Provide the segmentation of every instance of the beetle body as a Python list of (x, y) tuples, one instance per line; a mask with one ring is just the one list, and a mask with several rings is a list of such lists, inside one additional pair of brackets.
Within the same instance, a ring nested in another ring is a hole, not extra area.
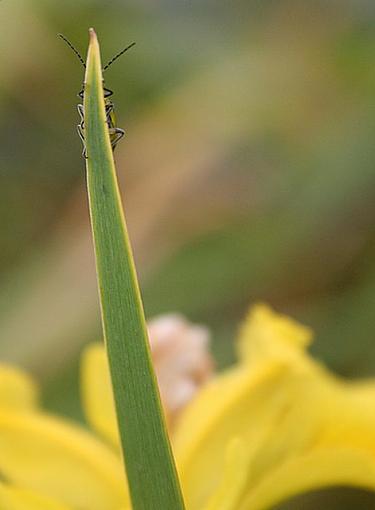
[[(108, 128), (111, 145), (113, 152), (118, 142), (122, 139), (125, 134), (124, 130), (116, 126), (116, 119), (113, 102), (109, 98), (114, 94), (110, 89), (103, 87), (104, 93), (105, 111), (106, 117), (106, 121)], [(84, 131), (84, 108), (83, 104), (78, 104), (77, 107), (80, 117), (80, 122), (77, 127), (78, 134), (82, 141), (83, 145), (83, 157), (87, 157), (86, 151)], [(83, 100), (84, 94), (84, 89), (77, 95)]]
[[(112, 150), (114, 150), (118, 142), (126, 135), (124, 130), (116, 126), (116, 118), (114, 109), (114, 105), (110, 98), (113, 94), (113, 91), (105, 87), (103, 81), (103, 87), (105, 108), (106, 122), (108, 129)], [(87, 158), (84, 129), (85, 131), (84, 107), (82, 103), (77, 105), (77, 107), (80, 117), (80, 122), (77, 127), (78, 134), (82, 141), (83, 145), (83, 156)], [(80, 54), (76, 49), (64, 35), (60, 34), (58, 35), (64, 40), (77, 56), (84, 68), (86, 68), (86, 64)], [(103, 72), (118, 58), (135, 44), (134, 42), (122, 50), (111, 59), (102, 70)], [(78, 95), (83, 101), (84, 97), (84, 86)]]

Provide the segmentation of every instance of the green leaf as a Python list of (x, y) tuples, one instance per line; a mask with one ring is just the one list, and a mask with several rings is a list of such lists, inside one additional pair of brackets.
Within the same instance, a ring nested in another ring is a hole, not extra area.
[(106, 124), (101, 63), (98, 41), (94, 30), (90, 28), (90, 40), (86, 70), (84, 100), (87, 181), (90, 211), (96, 258), (96, 262), (104, 335), (109, 360), (118, 424), (133, 510), (177, 510), (185, 508), (181, 492), (162, 411), (158, 389), (152, 365), (143, 308), (134, 264), (120, 197), (108, 129)]

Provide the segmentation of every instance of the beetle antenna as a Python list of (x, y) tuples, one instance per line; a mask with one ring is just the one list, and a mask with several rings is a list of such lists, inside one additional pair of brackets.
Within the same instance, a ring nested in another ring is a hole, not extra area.
[(86, 68), (86, 65), (82, 57), (78, 51), (73, 45), (63, 34), (59, 33), (58, 36), (63, 39), (66, 43), (73, 51), (76, 55), (80, 61), (84, 68)]
[(128, 50), (134, 46), (137, 43), (133, 42), (114, 56), (105, 66), (102, 70), (103, 72), (116, 60)]

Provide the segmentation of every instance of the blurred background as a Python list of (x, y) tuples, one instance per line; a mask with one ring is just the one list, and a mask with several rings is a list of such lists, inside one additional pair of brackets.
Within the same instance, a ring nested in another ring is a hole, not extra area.
[[(100, 39), (103, 61), (134, 40), (138, 44), (106, 72), (106, 85), (113, 90), (119, 126), (128, 132), (116, 150), (117, 166), (148, 318), (163, 312), (180, 311), (192, 320), (208, 324), (213, 332), (213, 348), (219, 369), (234, 360), (234, 338), (249, 304), (262, 300), (315, 328), (316, 336), (312, 351), (335, 371), (349, 377), (375, 375), (374, 309), (375, 301), (375, 4), (368, 0), (296, 1), (131, 1), (67, 0), (61, 3), (44, 0), (2, 0), (1, 5), (0, 53), (2, 74), (0, 88), (0, 359), (20, 364), (36, 375), (42, 385), (44, 400), (48, 408), (80, 419), (78, 385), (78, 355), (84, 344), (101, 336), (81, 145), (76, 133), (78, 97), (83, 77), (81, 64), (56, 34), (62, 31), (85, 56), (90, 25), (95, 27)], [(355, 496), (348, 508), (360, 507)], [(328, 508), (336, 508), (331, 496)]]

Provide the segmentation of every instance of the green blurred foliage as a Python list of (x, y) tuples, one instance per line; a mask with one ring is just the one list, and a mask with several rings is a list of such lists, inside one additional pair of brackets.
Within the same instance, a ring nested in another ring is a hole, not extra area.
[[(0, 357), (30, 369), (44, 384), (44, 397), (49, 408), (80, 417), (78, 394), (78, 355), (83, 344), (100, 336), (95, 277), (84, 187), (84, 164), (75, 127), (78, 121), (75, 106), (83, 75), (80, 63), (56, 35), (61, 31), (85, 54), (88, 26), (94, 26), (99, 34), (104, 60), (134, 39), (138, 45), (106, 72), (106, 84), (113, 89), (119, 125), (127, 130), (127, 137), (115, 151), (148, 316), (176, 310), (211, 326), (219, 368), (234, 360), (234, 339), (240, 322), (250, 304), (261, 299), (314, 327), (317, 336), (312, 351), (333, 369), (348, 377), (375, 375), (374, 309), (375, 297), (374, 221), (375, 217), (375, 6), (366, 0), (230, 2), (131, 2), (4, 0), (0, 3), (2, 26), (0, 33), (2, 78), (0, 82), (0, 281)], [(335, 507), (331, 499), (325, 495), (329, 508)]]

